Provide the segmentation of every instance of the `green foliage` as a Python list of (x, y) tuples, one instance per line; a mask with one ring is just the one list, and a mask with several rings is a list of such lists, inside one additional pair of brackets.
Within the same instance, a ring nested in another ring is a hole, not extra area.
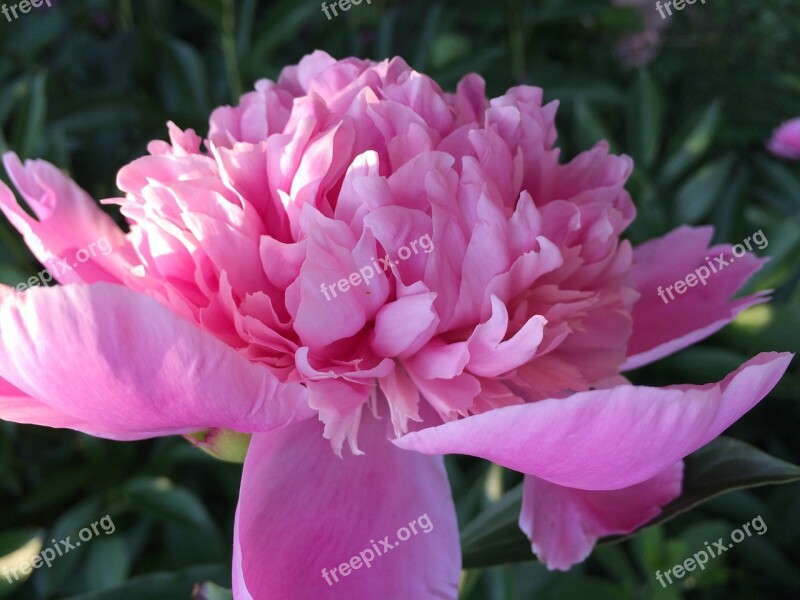
[[(704, 343), (630, 375), (634, 382), (661, 385), (714, 381), (760, 350), (797, 350), (800, 321), (800, 169), (767, 155), (762, 143), (779, 123), (800, 113), (800, 5), (794, 0), (722, 0), (694, 5), (670, 18), (660, 53), (650, 65), (629, 69), (617, 59), (615, 41), (642, 26), (635, 10), (612, 7), (608, 0), (372, 0), (329, 22), (313, 0), (69, 0), (7, 22), (0, 16), (0, 150), (48, 159), (68, 171), (97, 199), (115, 196), (115, 169), (145, 152), (147, 141), (165, 138), (167, 120), (205, 134), (211, 109), (234, 101), (260, 77), (276, 77), (282, 68), (318, 47), (338, 57), (356, 55), (379, 59), (399, 54), (450, 90), (470, 70), (483, 74), (490, 96), (521, 83), (543, 86), (547, 100), (560, 99), (559, 142), (566, 159), (601, 139), (634, 158), (636, 166), (629, 188), (640, 215), (628, 234), (635, 244), (684, 223), (713, 223), (716, 240), (736, 243), (760, 229), (768, 237), (770, 262), (752, 282), (750, 291), (774, 289), (774, 303), (747, 311), (736, 323)], [(587, 562), (566, 573), (550, 572), (530, 559), (528, 543), (517, 528), (520, 476), (466, 457), (447, 459), (462, 531), (467, 570), (462, 583), (462, 600), (549, 598), (795, 598), (800, 588), (800, 496), (798, 484), (755, 489), (737, 489), (797, 477), (791, 463), (799, 463), (800, 378), (794, 368), (765, 401), (730, 432), (760, 449), (724, 439), (689, 458), (686, 491), (653, 526), (628, 539), (598, 547)], [(12, 554), (16, 563), (108, 514), (115, 520), (115, 534), (99, 536), (13, 586), (0, 579), (0, 598), (34, 600), (65, 598), (71, 600), (229, 598), (233, 514), (242, 467), (216, 461), (181, 438), (126, 444), (0, 422), (0, 567)], [(709, 568), (665, 589), (653, 577), (758, 514), (762, 514), (770, 533), (748, 540), (709, 564)], [(40, 269), (6, 221), (0, 223), (0, 281), (15, 285)]]

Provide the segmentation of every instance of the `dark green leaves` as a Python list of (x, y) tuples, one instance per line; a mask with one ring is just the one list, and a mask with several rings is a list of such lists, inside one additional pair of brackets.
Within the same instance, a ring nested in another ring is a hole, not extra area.
[(735, 161), (735, 157), (730, 155), (704, 165), (693, 174), (678, 190), (675, 197), (676, 218), (682, 223), (691, 224), (698, 224), (709, 214), (714, 204), (719, 198), (724, 187), (729, 180)]
[(639, 160), (644, 167), (648, 168), (652, 165), (660, 150), (663, 120), (663, 103), (662, 96), (649, 72), (643, 69), (638, 74), (636, 82), (628, 94), (626, 115), (627, 119), (628, 146), (625, 150)]
[(469, 568), (532, 559), (530, 543), (519, 528), (518, 522), (522, 499), (522, 486), (521, 484), (505, 494), (498, 502), (493, 504), (465, 527), (461, 533), (461, 541), (464, 567)]
[(18, 571), (14, 573), (21, 563), (28, 562), (40, 552), (43, 543), (45, 532), (40, 530), (14, 529), (0, 533), (0, 569), (5, 575), (0, 578), (0, 597), (5, 597), (19, 587), (28, 579), (29, 575), (24, 575)]
[[(102, 592), (94, 592), (67, 597), (63, 600), (169, 600), (190, 599), (198, 581), (209, 579), (221, 580), (230, 579), (229, 569), (221, 566), (209, 567), (201, 566), (174, 573), (156, 573), (135, 577), (123, 585), (112, 588)], [(218, 600), (212, 596), (208, 600)], [(220, 600), (224, 600), (224, 596), (220, 596)]]
[(800, 481), (800, 467), (771, 456), (747, 444), (729, 437), (722, 436), (688, 457), (685, 462), (685, 471), (682, 495), (664, 508), (661, 514), (648, 525), (663, 522), (721, 494), (735, 490), (774, 484), (782, 484)]
[[(647, 526), (663, 522), (719, 495), (729, 491), (771, 484), (789, 483), (800, 480), (800, 467), (791, 464), (771, 456), (749, 445), (731, 438), (721, 437), (701, 449), (686, 459), (683, 491), (680, 497), (665, 507), (660, 515)], [(519, 561), (533, 560), (529, 542), (519, 529), (517, 522), (521, 506), (522, 495), (521, 484), (505, 494), (500, 501), (492, 505), (465, 527), (462, 532), (462, 547), (464, 566), (468, 568), (481, 567)], [(604, 541), (613, 541), (621, 538), (615, 537)]]
[(192, 600), (233, 600), (232, 590), (225, 589), (212, 583), (206, 583), (195, 590)]
[(188, 491), (176, 486), (167, 479), (144, 478), (132, 480), (122, 487), (122, 492), (136, 510), (140, 510), (167, 523), (175, 522), (191, 526), (203, 527), (209, 525), (211, 521), (209, 514), (201, 502)]
[(709, 148), (718, 129), (722, 113), (720, 103), (716, 102), (710, 105), (703, 111), (685, 124), (675, 137), (668, 152), (668, 157), (661, 169), (660, 177), (662, 182), (668, 184), (673, 182), (702, 157)]

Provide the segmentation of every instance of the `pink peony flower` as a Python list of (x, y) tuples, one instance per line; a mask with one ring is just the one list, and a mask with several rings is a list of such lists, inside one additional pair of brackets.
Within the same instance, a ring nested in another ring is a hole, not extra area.
[[(562, 165), (555, 144), (556, 103), (542, 105), (542, 90), (521, 86), (487, 102), (482, 79), (470, 74), (451, 95), (401, 61), (335, 60), (319, 51), (283, 71), (277, 83), (262, 81), (235, 106), (214, 111), (207, 140), (170, 124), (170, 142), (152, 142), (149, 155), (121, 169), (117, 181), (125, 196), (103, 202), (119, 205), (131, 229), (124, 234), (81, 189), (49, 164), (5, 155), (6, 170), (38, 218), (27, 216), (6, 187), (0, 188), (0, 206), (40, 260), (69, 257), (104, 236), (115, 249), (58, 274), (62, 286), (0, 293), (0, 418), (126, 440), (220, 428), (253, 434), (245, 464), (236, 522), (233, 566), (236, 598), (456, 598), (461, 565), (456, 517), (441, 454), (456, 453), (481, 457), (526, 474), (521, 525), (541, 561), (563, 570), (586, 557), (600, 536), (630, 532), (654, 517), (681, 489), (682, 459), (720, 434), (770, 392), (791, 361), (788, 354), (761, 353), (717, 384), (660, 388), (631, 386), (619, 373), (669, 355), (719, 330), (744, 308), (765, 300), (760, 296), (729, 300), (762, 262), (748, 254), (666, 306), (655, 291), (731, 248), (709, 245), (711, 229), (683, 227), (634, 249), (620, 237), (636, 213), (624, 185), (633, 168), (630, 158), (610, 155), (604, 143)], [(423, 514), (433, 529), (388, 549), (379, 542)], [(328, 581), (323, 574), (372, 547), (385, 553)]]
[(778, 157), (790, 160), (800, 160), (800, 118), (796, 118), (785, 123), (775, 130), (767, 145), (768, 150)]

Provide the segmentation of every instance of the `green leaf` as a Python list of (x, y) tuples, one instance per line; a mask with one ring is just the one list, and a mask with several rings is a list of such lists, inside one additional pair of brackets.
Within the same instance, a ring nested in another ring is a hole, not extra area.
[(522, 483), (508, 492), (497, 502), (493, 504), (472, 521), (465, 526), (461, 534), (461, 542), (464, 568), (472, 568), (533, 559), (530, 543), (519, 528), (518, 522), (522, 498)]
[(735, 160), (735, 156), (729, 155), (703, 166), (686, 181), (677, 192), (675, 199), (676, 218), (680, 223), (695, 224), (699, 222), (708, 215), (715, 202), (720, 195), (731, 173)]
[(125, 537), (121, 535), (111, 536), (93, 539), (87, 558), (86, 575), (89, 588), (95, 590), (105, 590), (124, 583), (130, 573), (130, 557)]
[(49, 534), (50, 541), (45, 543), (46, 548), (63, 547), (59, 542), (66, 541), (75, 546), (56, 559), (49, 568), (40, 570), (33, 582), (40, 595), (49, 597), (57, 592), (68, 577), (74, 577), (80, 563), (91, 543), (80, 543), (78, 537), (80, 530), (90, 525), (103, 516), (101, 512), (102, 504), (98, 498), (92, 498), (73, 507), (56, 522)]
[(582, 577), (580, 578), (567, 578), (557, 586), (556, 585), (554, 590), (546, 595), (547, 599), (558, 600), (571, 600), (577, 598), (590, 598), (593, 600), (623, 600), (631, 596), (626, 594), (617, 586), (605, 580), (598, 577)]
[(250, 71), (258, 72), (258, 76), (267, 76), (271, 74), (264, 66), (269, 64), (269, 60), (281, 45), (295, 39), (297, 31), (312, 18), (318, 18), (322, 15), (319, 4), (313, 3), (287, 3), (271, 5), (267, 7), (268, 12), (266, 18), (262, 19), (259, 27), (256, 32), (250, 53), (245, 57)]
[(718, 129), (721, 113), (721, 103), (715, 101), (679, 132), (671, 146), (671, 151), (667, 160), (661, 171), (660, 179), (663, 184), (671, 184), (686, 172), (688, 168), (699, 160), (708, 149)]
[(730, 491), (774, 484), (782, 484), (800, 481), (800, 467), (772, 456), (746, 443), (722, 435), (685, 459), (685, 468), (682, 495), (666, 506), (662, 511), (648, 526), (666, 521), (713, 498)]
[(419, 35), (419, 41), (415, 61), (412, 63), (417, 70), (424, 72), (426, 68), (428, 61), (431, 56), (436, 34), (439, 27), (444, 6), (441, 2), (435, 2), (430, 6), (421, 31)]
[(221, 587), (213, 583), (209, 582), (205, 583), (196, 590), (193, 596), (192, 600), (233, 600), (232, 591)]
[(618, 148), (616, 143), (613, 139), (613, 137), (604, 124), (591, 107), (584, 101), (577, 101), (575, 104), (574, 119), (574, 128), (577, 146), (580, 148), (586, 148), (594, 146), (599, 141), (604, 140), (608, 141), (612, 152), (617, 152)]
[(630, 151), (635, 159), (648, 169), (652, 165), (658, 153), (661, 143), (661, 139), (663, 116), (663, 105), (660, 93), (648, 71), (643, 69), (639, 71), (637, 81), (628, 94), (626, 117), (627, 117), (627, 129)]
[[(41, 550), (44, 537), (44, 530), (16, 529), (0, 533), (0, 571), (7, 574), (0, 578), (0, 597), (7, 596), (27, 580), (31, 576), (30, 572), (26, 575), (16, 571), (21, 564), (30, 562)], [(19, 580), (15, 578), (15, 570)]]
[(130, 502), (134, 509), (143, 511), (168, 523), (181, 523), (194, 526), (205, 527), (213, 523), (208, 512), (200, 500), (186, 489), (175, 486), (168, 478), (140, 478), (129, 481), (121, 489), (122, 493)]
[[(800, 214), (793, 217), (781, 219), (776, 226), (765, 226), (759, 230), (766, 237), (768, 244), (763, 247), (756, 247), (755, 252), (763, 256), (768, 252), (770, 260), (754, 275), (745, 287), (743, 293), (751, 293), (758, 290), (779, 288), (797, 275), (797, 256), (800, 251)], [(790, 347), (800, 347), (797, 343), (798, 339), (796, 335), (792, 336), (792, 330), (787, 327), (779, 335), (783, 340), (790, 336), (794, 343)], [(775, 307), (775, 311), (798, 309), (797, 304), (791, 304), (781, 308)], [(780, 348), (771, 348), (775, 350)]]
[[(766, 485), (800, 481), (800, 467), (771, 456), (745, 443), (726, 437), (720, 437), (686, 458), (682, 496), (665, 506), (660, 515), (645, 526), (663, 522), (723, 493), (733, 490)], [(522, 499), (522, 486), (520, 485), (505, 494), (501, 499), (478, 516), (463, 529), (461, 540), (464, 568), (483, 567), (533, 559), (529, 542), (517, 525)], [(599, 541), (605, 543), (624, 539), (630, 536), (612, 536)]]
[(135, 577), (123, 585), (101, 592), (92, 592), (69, 597), (62, 600), (166, 600), (191, 598), (192, 591), (196, 589), (198, 583), (211, 579), (219, 581), (230, 581), (230, 567), (218, 565), (193, 567), (184, 571), (173, 573), (157, 573)]
[(800, 306), (794, 305), (780, 305), (775, 303), (755, 306), (740, 314), (728, 330), (724, 331), (720, 334), (722, 338), (741, 348), (749, 353), (765, 351), (781, 351), (800, 352), (800, 339), (796, 333), (800, 328)]
[(183, 97), (180, 104), (188, 104), (193, 101), (197, 115), (207, 113), (211, 106), (205, 66), (201, 55), (193, 46), (177, 38), (169, 36), (162, 39), (169, 57), (172, 59), (176, 78), (182, 83), (181, 90)]
[(23, 158), (32, 157), (43, 137), (47, 110), (46, 85), (47, 75), (43, 71), (33, 76), (31, 82), (25, 86), (25, 94), (20, 100), (23, 104), (18, 118), (14, 119), (14, 141), (13, 146)]
[(800, 179), (794, 174), (793, 170), (773, 159), (762, 158), (758, 157), (755, 162), (760, 172), (763, 176), (771, 185), (774, 189), (774, 194), (772, 195), (780, 206), (788, 212), (797, 210), (800, 206)]
[(184, 4), (189, 6), (208, 21), (211, 26), (219, 26), (221, 22), (222, 18), (223, 9), (221, 0), (182, 0)]

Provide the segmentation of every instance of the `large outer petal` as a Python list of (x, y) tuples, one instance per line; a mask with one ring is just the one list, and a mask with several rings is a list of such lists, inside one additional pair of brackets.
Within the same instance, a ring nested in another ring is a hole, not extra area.
[[(234, 559), (234, 587), (236, 600), (328, 599), (333, 600), (413, 599), (456, 599), (460, 569), (460, 550), (456, 516), (442, 459), (397, 449), (387, 441), (387, 420), (377, 421), (369, 414), (361, 425), (359, 442), (366, 455), (337, 458), (322, 435), (322, 425), (309, 420), (273, 432), (254, 435), (245, 464), (235, 530)], [(417, 525), (418, 533), (375, 559), (368, 569), (363, 565), (336, 581), (330, 576), (330, 586), (323, 577), (323, 568), (330, 572), (366, 549), (383, 548), (380, 540), (389, 535), (389, 543), (396, 543), (398, 530), (426, 514), (433, 527), (426, 535)]]
[(792, 354), (763, 353), (750, 360), (718, 384), (657, 388), (626, 385), (574, 394), (564, 399), (548, 399), (528, 404), (506, 407), (409, 434), (395, 441), (399, 447), (429, 454), (461, 453), (481, 457), (501, 465), (563, 486), (591, 490), (611, 490), (631, 486), (651, 478), (715, 438), (762, 399), (776, 384), (790, 363)]
[[(51, 426), (67, 426), (112, 439), (132, 439), (194, 431), (206, 427), (219, 427), (248, 432), (266, 431), (313, 414), (308, 407), (305, 391), (299, 384), (281, 384), (265, 367), (253, 364), (235, 351), (146, 296), (109, 283), (32, 289), (23, 294), (2, 290), (0, 306), (0, 376), (18, 391), (44, 405), (22, 418), (20, 400), (0, 404), (0, 417)], [(57, 413), (64, 415), (65, 421), (52, 420)]]
[(618, 490), (602, 491), (578, 490), (557, 485), (530, 475), (525, 476), (520, 526), (532, 542), (532, 548), (539, 559), (551, 569), (565, 569), (587, 558), (600, 536), (629, 534), (659, 514), (662, 506), (680, 495), (684, 463), (680, 461), (655, 477), (636, 485)]
[(3, 379), (0, 379), (0, 419), (23, 424), (28, 424), (59, 428), (73, 429), (97, 437), (104, 437), (122, 440), (130, 440), (139, 439), (143, 436), (133, 434), (127, 435), (114, 431), (109, 431), (97, 424), (88, 422), (59, 411), (30, 397)]
[[(708, 246), (714, 230), (710, 227), (693, 228), (684, 225), (661, 237), (649, 241), (635, 248), (632, 274), (637, 291), (642, 295), (633, 307), (633, 330), (628, 347), (628, 358), (622, 369), (629, 370), (657, 360), (693, 344), (711, 335), (732, 321), (739, 312), (764, 300), (758, 295), (731, 301), (730, 299), (760, 267), (764, 260), (749, 254), (734, 259), (729, 245)], [(667, 303), (659, 296), (659, 287), (666, 288), (704, 266), (709, 271), (707, 257), (716, 265), (715, 258), (721, 253), (725, 254), (723, 259), (732, 263), (709, 276), (704, 286), (700, 282), (680, 295), (673, 291), (674, 301), (664, 292)]]

